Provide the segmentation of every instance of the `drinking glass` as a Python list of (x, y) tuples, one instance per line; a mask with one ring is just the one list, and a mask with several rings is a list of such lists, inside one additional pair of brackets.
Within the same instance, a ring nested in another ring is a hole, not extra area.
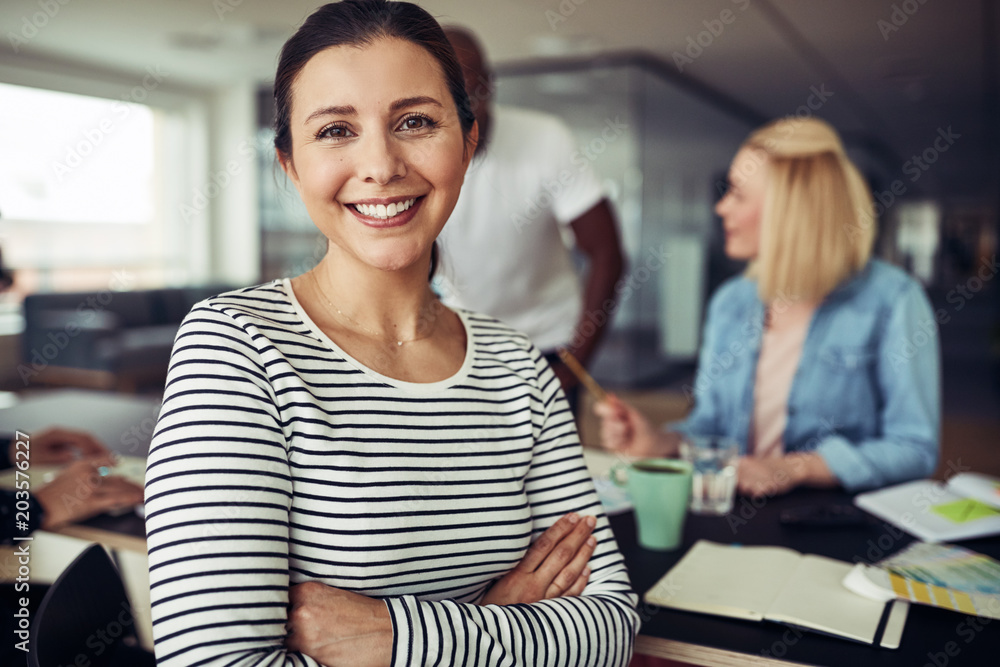
[(687, 436), (682, 440), (680, 448), (681, 457), (692, 465), (692, 493), (690, 507), (691, 513), (707, 515), (725, 515), (731, 511), (734, 504), (739, 446), (734, 439), (722, 436), (710, 435)]

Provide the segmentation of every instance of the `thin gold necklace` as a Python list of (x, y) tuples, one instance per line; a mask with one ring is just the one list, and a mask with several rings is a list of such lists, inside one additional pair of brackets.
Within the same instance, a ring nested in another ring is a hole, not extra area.
[[(373, 338), (392, 341), (399, 347), (407, 343), (415, 342), (429, 337), (435, 330), (437, 326), (432, 326), (426, 334), (409, 339), (404, 340), (396, 339), (370, 329), (348, 315), (338, 308), (331, 302), (318, 278), (315, 274), (315, 269), (309, 272), (319, 292), (330, 310), (335, 311), (338, 315), (366, 333)], [(436, 318), (433, 319), (436, 324)]]

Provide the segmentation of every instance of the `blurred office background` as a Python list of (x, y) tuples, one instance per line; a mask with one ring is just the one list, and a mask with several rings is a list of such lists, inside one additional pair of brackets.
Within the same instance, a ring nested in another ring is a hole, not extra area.
[[(759, 0), (426, 0), (419, 3), (445, 22), (476, 30), (496, 67), (497, 101), (551, 111), (567, 119), (580, 146), (580, 157), (596, 168), (615, 204), (628, 257), (628, 289), (593, 371), (600, 381), (621, 389), (679, 388), (692, 375), (705, 299), (720, 282), (742, 268), (724, 259), (719, 221), (711, 211), (732, 154), (749, 131), (771, 117), (814, 114), (835, 124), (876, 193), (880, 209), (878, 254), (919, 276), (939, 309), (944, 352), (946, 413), (979, 418), (997, 416), (1000, 363), (1000, 293), (994, 280), (1000, 194), (998, 75), (1000, 10), (996, 1)], [(0, 249), (16, 280), (0, 302), (0, 389), (19, 391), (64, 384), (156, 393), (176, 323), (193, 301), (217, 290), (300, 273), (319, 260), (325, 246), (274, 163), (271, 142), (271, 81), (279, 47), (318, 3), (304, 0), (5, 0), (0, 9)]]

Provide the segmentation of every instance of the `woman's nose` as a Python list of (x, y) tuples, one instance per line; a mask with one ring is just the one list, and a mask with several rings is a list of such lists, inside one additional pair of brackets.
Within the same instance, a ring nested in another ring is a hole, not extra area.
[(396, 179), (401, 178), (406, 175), (406, 166), (398, 147), (391, 137), (379, 134), (374, 136), (370, 135), (364, 138), (364, 146), (359, 167), (359, 175), (363, 181), (384, 185)]
[(715, 213), (720, 217), (724, 217), (724, 212), (726, 208), (726, 204), (728, 200), (728, 194), (726, 194), (717, 202), (714, 208)]

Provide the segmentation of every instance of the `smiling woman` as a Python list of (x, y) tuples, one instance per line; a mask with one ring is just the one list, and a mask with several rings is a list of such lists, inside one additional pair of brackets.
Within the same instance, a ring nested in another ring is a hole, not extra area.
[(572, 415), (552, 370), (526, 337), (485, 316), (444, 308), (429, 287), (437, 237), (455, 205), (478, 134), (455, 56), (438, 24), (416, 5), (375, 0), (347, 0), (320, 8), (284, 46), (276, 79), (276, 153), (316, 225), (328, 239), (328, 252), (317, 267), (305, 275), (214, 297), (194, 307), (177, 336), (162, 408), (148, 462), (146, 506), (156, 653), (161, 665), (537, 665), (626, 665), (639, 620), (626, 571), (586, 470)]

